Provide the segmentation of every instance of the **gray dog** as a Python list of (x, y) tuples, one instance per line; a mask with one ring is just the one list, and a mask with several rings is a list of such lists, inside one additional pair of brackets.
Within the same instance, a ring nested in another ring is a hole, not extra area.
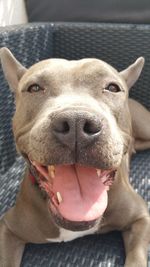
[[(143, 200), (133, 189), (128, 180), (129, 159), (134, 149), (141, 149), (150, 147), (150, 116), (148, 111), (138, 103), (132, 100), (128, 103), (128, 91), (138, 79), (144, 64), (144, 59), (140, 58), (133, 64), (123, 71), (119, 72), (103, 61), (96, 59), (85, 59), (74, 61), (70, 61), (62, 59), (51, 59), (42, 61), (27, 69), (22, 66), (6, 48), (1, 48), (1, 55), (2, 66), (7, 80), (15, 95), (16, 109), (13, 121), (13, 130), (17, 149), (27, 161), (28, 165), (15, 206), (8, 211), (0, 221), (0, 267), (19, 267), (25, 244), (29, 242), (38, 243), (68, 241), (91, 233), (104, 233), (117, 229), (122, 231), (126, 253), (125, 267), (147, 267), (147, 251), (150, 238), (150, 219), (148, 210)], [(142, 120), (136, 116), (138, 109), (141, 114)], [(144, 124), (146, 118), (149, 123)]]

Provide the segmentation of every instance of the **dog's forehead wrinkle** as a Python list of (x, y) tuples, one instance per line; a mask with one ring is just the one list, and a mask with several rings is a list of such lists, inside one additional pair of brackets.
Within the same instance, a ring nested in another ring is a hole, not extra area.
[(28, 72), (26, 77), (26, 73), (23, 77), (20, 82), (21, 83), (21, 87), (28, 86), (35, 83), (39, 84), (43, 84), (50, 85), (55, 81), (55, 75), (52, 71), (51, 73), (48, 68), (45, 68), (41, 70), (40, 69), (36, 71), (30, 71), (30, 68), (29, 70), (29, 74)]
[(70, 80), (71, 77), (74, 82), (74, 80), (78, 80), (82, 81), (88, 79), (101, 79), (105, 77), (106, 76), (111, 76), (117, 79), (118, 79), (118, 72), (111, 66), (103, 61), (102, 61), (98, 59), (89, 59), (73, 60), (71, 61), (63, 59), (48, 59), (50, 60), (45, 60), (35, 64), (29, 68), (22, 78), (22, 83), (29, 83), (31, 78), (32, 83), (34, 80), (35, 82), (42, 79), (43, 80), (50, 80), (59, 82), (59, 78), (61, 81), (64, 77), (64, 81)]
[(91, 84), (100, 84), (106, 80), (113, 80), (120, 81), (120, 79), (118, 79), (118, 72), (112, 67), (106, 63), (100, 60), (94, 60), (94, 63), (93, 60), (88, 60), (90, 61), (86, 62), (80, 66), (81, 65), (77, 65), (73, 70), (72, 68), (72, 76), (74, 84), (78, 83), (78, 85), (81, 81), (82, 85), (84, 83), (86, 84), (87, 82), (87, 86), (91, 86)]

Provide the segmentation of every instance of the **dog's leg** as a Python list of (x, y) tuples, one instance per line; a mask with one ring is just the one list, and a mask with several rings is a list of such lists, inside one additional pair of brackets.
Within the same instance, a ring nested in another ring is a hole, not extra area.
[(134, 145), (134, 149), (139, 151), (142, 150), (149, 149), (150, 147), (150, 141), (145, 141), (138, 139), (136, 139)]
[(147, 265), (147, 254), (148, 246), (150, 239), (150, 221), (149, 217), (144, 217), (146, 218), (142, 218), (134, 222), (129, 229), (123, 232), (123, 236), (125, 247), (126, 252), (126, 256), (125, 267), (146, 267)]
[(20, 239), (13, 233), (9, 230), (3, 219), (0, 222), (0, 267), (19, 267), (21, 262), (22, 255), (24, 250), (25, 243)]
[(150, 113), (146, 108), (136, 101), (132, 99), (129, 99), (129, 106), (131, 115), (133, 131), (133, 135), (135, 139), (135, 143), (134, 146), (135, 150), (142, 150), (150, 148)]

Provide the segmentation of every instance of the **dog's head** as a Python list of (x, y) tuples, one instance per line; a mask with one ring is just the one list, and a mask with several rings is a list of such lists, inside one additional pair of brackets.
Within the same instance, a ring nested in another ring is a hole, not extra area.
[(50, 59), (39, 62), (28, 69), (24, 68), (14, 57), (7, 48), (1, 49), (1, 59), (4, 72), (10, 86), (15, 93), (16, 109), (13, 121), (13, 130), (18, 151), (31, 162), (39, 173), (41, 178), (40, 185), (47, 193), (49, 197), (47, 202), (50, 210), (57, 224), (70, 229), (79, 230), (91, 227), (103, 214), (107, 206), (107, 192), (113, 181), (116, 171), (120, 165), (124, 156), (129, 150), (129, 145), (131, 138), (131, 123), (128, 105), (128, 91), (139, 77), (144, 64), (144, 59), (140, 58), (133, 64), (123, 71), (119, 72), (103, 61), (96, 59), (85, 59), (70, 61), (62, 59)]

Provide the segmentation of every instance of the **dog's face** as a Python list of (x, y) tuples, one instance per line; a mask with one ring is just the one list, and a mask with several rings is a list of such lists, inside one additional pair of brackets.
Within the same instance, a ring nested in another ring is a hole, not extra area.
[(25, 74), (20, 81), (16, 95), (16, 112), (13, 121), (13, 125), (16, 143), (20, 152), (28, 156), (29, 158), (46, 166), (51, 165), (81, 164), (87, 166), (103, 169), (117, 168), (121, 161), (123, 153), (127, 150), (126, 146), (128, 142), (127, 137), (129, 133), (129, 125), (123, 125), (122, 120), (128, 116), (127, 102), (128, 90), (126, 85), (115, 70), (102, 61), (95, 59), (85, 59), (77, 61), (69, 61), (61, 59), (50, 59), (39, 63), (30, 68)]
[(47, 192), (48, 198), (47, 204), (57, 224), (66, 228), (74, 230), (84, 230), (94, 225), (104, 212), (107, 206), (107, 192), (115, 177), (115, 173), (120, 165), (124, 154), (128, 152), (131, 133), (131, 124), (127, 101), (128, 97), (128, 89), (137, 79), (143, 67), (143, 58), (139, 59), (127, 69), (120, 73), (103, 61), (96, 59), (85, 59), (74, 61), (69, 61), (62, 59), (51, 59), (40, 62), (36, 64), (26, 71), (5, 48), (2, 53), (2, 62), (5, 74), (9, 82), (10, 86), (14, 88), (16, 97), (16, 111), (13, 120), (13, 129), (17, 147), (21, 154), (30, 161), (42, 178), (39, 185)]

